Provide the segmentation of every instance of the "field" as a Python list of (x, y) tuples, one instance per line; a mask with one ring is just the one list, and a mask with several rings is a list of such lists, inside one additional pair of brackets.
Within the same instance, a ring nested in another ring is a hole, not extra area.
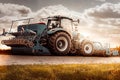
[[(107, 62), (107, 64), (89, 64), (90, 63), (84, 64), (56, 64), (58, 65), (52, 64), (34, 64), (16, 65), (12, 65), (0, 66), (0, 80), (120, 80), (120, 63), (108, 64), (108, 63), (113, 61), (113, 63), (115, 59), (119, 59), (119, 57), (111, 58), (112, 57), (95, 57), (98, 58), (93, 61), (97, 61), (98, 59), (99, 58), (105, 59), (105, 63)], [(12, 59), (12, 60), (16, 59), (22, 59), (21, 62), (28, 62), (28, 56), (25, 56), (23, 59), (23, 56), (17, 56), (18, 58), (14, 55), (10, 56), (9, 54), (9, 59), (7, 59), (8, 61)], [(49, 59), (48, 56), (42, 56), (37, 56), (37, 61), (44, 61), (38, 58), (42, 58), (46, 60), (46, 58), (44, 57), (48, 57), (47, 58), (47, 60), (51, 61), (51, 57), (52, 58), (56, 60), (56, 56), (52, 57), (50, 55)], [(89, 57), (83, 57), (89, 60), (84, 62), (88, 62), (90, 61), (95, 58), (93, 56), (91, 60)], [(65, 59), (63, 61), (66, 59), (70, 61), (71, 59), (71, 57), (65, 57)], [(32, 61), (33, 57), (35, 57), (36, 59), (36, 56), (30, 56), (31, 58), (30, 58)], [(74, 61), (76, 59), (78, 60), (79, 57), (75, 57)], [(61, 57), (57, 57), (57, 59), (61, 60)], [(81, 62), (83, 61), (80, 56)], [(10, 53), (8, 50), (6, 53)], [(1, 55), (2, 56), (3, 56), (6, 60), (5, 56)], [(100, 61), (102, 60), (100, 59), (99, 59)], [(108, 59), (110, 61), (107, 61)], [(72, 59), (74, 58), (73, 56)], [(7, 54), (6, 56), (8, 56)], [(62, 58), (64, 58), (63, 56)], [(15, 62), (14, 60), (13, 62)], [(1, 53), (2, 55), (2, 52)], [(4, 55), (4, 52), (3, 53)]]
[(81, 64), (71, 64), (55, 65), (49, 65), (45, 64), (47, 65), (16, 65), (4, 66), (0, 66), (0, 80), (119, 80), (120, 78), (120, 64), (83, 64), (85, 65)]

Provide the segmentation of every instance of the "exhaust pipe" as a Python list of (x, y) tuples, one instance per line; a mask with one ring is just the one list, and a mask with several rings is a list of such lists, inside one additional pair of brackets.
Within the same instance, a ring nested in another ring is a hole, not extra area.
[(5, 35), (6, 31), (5, 33), (5, 28), (3, 28), (3, 32), (2, 35)]

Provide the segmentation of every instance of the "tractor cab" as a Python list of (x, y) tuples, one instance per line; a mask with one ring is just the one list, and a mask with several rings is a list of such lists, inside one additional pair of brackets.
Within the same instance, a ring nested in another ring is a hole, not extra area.
[(74, 21), (73, 19), (67, 17), (61, 16), (54, 16), (52, 17), (48, 17), (48, 25), (47, 23), (49, 29), (50, 28), (66, 28), (73, 29), (73, 22), (78, 22), (79, 24), (79, 19), (78, 21)]
[(47, 24), (48, 28), (49, 31), (50, 29), (49, 33), (50, 33), (54, 32), (52, 33), (62, 30), (66, 32), (72, 36), (73, 36), (74, 32), (77, 32), (77, 28), (76, 30), (77, 27), (74, 26), (75, 22), (77, 22), (78, 25), (79, 21), (80, 20), (76, 20), (76, 21), (72, 19), (68, 17), (60, 16), (52, 16), (54, 17), (49, 17), (47, 18), (48, 20)]

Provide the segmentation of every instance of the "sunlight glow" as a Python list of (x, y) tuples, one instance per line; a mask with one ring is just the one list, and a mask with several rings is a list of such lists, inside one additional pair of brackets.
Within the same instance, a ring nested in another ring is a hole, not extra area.
[(117, 44), (119, 43), (114, 42), (116, 41), (111, 41), (111, 38), (107, 37), (103, 37), (105, 36), (101, 34), (99, 34), (95, 32), (92, 33), (92, 32), (85, 30), (87, 31), (80, 31), (79, 33), (85, 37), (85, 39), (95, 42), (100, 42), (102, 45), (107, 46), (109, 45), (107, 44), (110, 44), (110, 48), (114, 48), (120, 45)]
[(11, 47), (9, 47), (5, 45), (0, 45), (0, 50), (11, 50)]

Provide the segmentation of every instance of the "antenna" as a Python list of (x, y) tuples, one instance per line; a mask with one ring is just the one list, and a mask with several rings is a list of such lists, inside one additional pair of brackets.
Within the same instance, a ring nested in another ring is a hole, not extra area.
[(11, 32), (14, 21), (13, 20), (10, 28), (9, 33)]

